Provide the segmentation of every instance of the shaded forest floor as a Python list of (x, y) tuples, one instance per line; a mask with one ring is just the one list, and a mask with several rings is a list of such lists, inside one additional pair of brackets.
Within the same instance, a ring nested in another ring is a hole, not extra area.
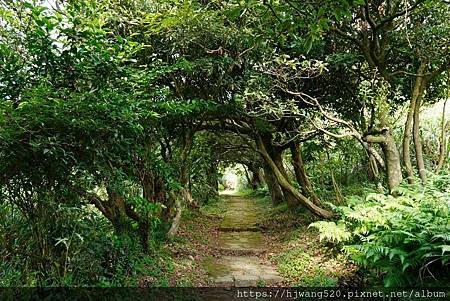
[[(281, 277), (279, 281), (265, 283), (263, 274), (260, 281), (250, 283), (246, 282), (240, 285), (258, 285), (262, 286), (273, 285), (300, 286), (344, 286), (354, 284), (356, 268), (345, 259), (343, 255), (332, 251), (331, 246), (320, 242), (317, 231), (308, 228), (309, 224), (316, 219), (307, 212), (300, 209), (291, 212), (284, 204), (273, 208), (268, 198), (252, 194), (241, 193), (241, 195), (226, 195), (204, 206), (198, 211), (185, 211), (177, 237), (165, 246), (174, 257), (174, 264), (173, 271), (168, 284), (172, 286), (193, 286), (197, 287), (219, 285), (232, 285), (231, 280), (227, 280), (231, 274), (236, 275), (233, 267), (227, 266), (230, 261), (230, 256), (245, 256), (253, 258), (249, 264), (259, 261), (262, 266), (273, 267)], [(247, 231), (233, 229), (234, 225), (229, 225), (230, 211), (237, 210), (235, 217), (241, 215), (241, 228), (251, 226), (256, 229), (242, 229)], [(235, 202), (248, 202), (247, 211), (255, 214), (245, 214), (245, 208), (240, 214)], [(261, 233), (261, 236), (250, 234), (251, 231)], [(249, 225), (247, 219), (253, 219)], [(228, 230), (233, 234), (224, 234)]]

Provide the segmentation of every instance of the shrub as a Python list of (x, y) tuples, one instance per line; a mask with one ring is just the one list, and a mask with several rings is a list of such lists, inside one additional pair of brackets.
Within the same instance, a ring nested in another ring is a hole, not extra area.
[(317, 222), (309, 225), (319, 230), (321, 239), (332, 241), (342, 248), (346, 254), (358, 264), (375, 271), (380, 272), (384, 275), (384, 285), (389, 286), (412, 285), (419, 282), (427, 284), (431, 278), (434, 280), (448, 276), (448, 265), (450, 261), (450, 222), (449, 209), (450, 205), (449, 176), (441, 176), (430, 179), (425, 187), (409, 185), (400, 187), (398, 191), (398, 197), (387, 195), (371, 193), (364, 198), (354, 196), (349, 198), (347, 206), (334, 207), (342, 217), (336, 222)]
[(156, 285), (162, 285), (166, 280), (171, 263), (169, 258), (161, 248), (156, 239), (152, 237), (149, 251), (144, 252), (138, 236), (117, 235), (108, 221), (91, 205), (76, 207), (65, 204), (56, 203), (48, 198), (43, 209), (31, 211), (32, 219), (26, 216), (15, 207), (5, 202), (0, 202), (0, 287), (22, 286), (136, 286), (141, 276), (152, 276)]

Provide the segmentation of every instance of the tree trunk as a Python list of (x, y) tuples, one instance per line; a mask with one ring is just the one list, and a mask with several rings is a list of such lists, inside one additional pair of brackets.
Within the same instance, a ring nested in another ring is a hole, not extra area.
[[(272, 201), (274, 205), (280, 204), (281, 203), (286, 200), (287, 194), (286, 196), (285, 192), (282, 187), (278, 182), (277, 178), (273, 171), (270, 167), (270, 166), (266, 161), (265, 168), (265, 172), (269, 177), (268, 176), (268, 181), (272, 181), (272, 186), (274, 190), (270, 192), (272, 192)], [(274, 154), (274, 150), (272, 145), (271, 140), (272, 139), (270, 134), (267, 134), (263, 137), (261, 137), (261, 141), (265, 146), (269, 156), (273, 158)]]
[[(284, 178), (289, 182), (289, 178), (283, 163), (282, 155), (282, 151), (275, 149), (273, 149), (272, 155), (272, 159), (275, 164), (277, 168), (281, 173)], [(288, 207), (293, 208), (300, 204), (299, 203), (295, 197), (288, 190), (282, 186), (281, 187), (282, 191), (285, 199), (287, 203)]]
[(427, 178), (423, 155), (423, 148), (422, 141), (420, 135), (420, 111), (422, 96), (417, 98), (414, 110), (413, 121), (413, 138), (415, 149), (415, 154), (417, 166), (419, 173), (419, 175), (423, 183), (425, 183)]
[(292, 164), (294, 168), (296, 179), (298, 183), (302, 188), (303, 193), (310, 198), (315, 205), (320, 205), (321, 203), (314, 191), (311, 183), (305, 169), (301, 153), (301, 149), (299, 143), (293, 143), (290, 148), (292, 157)]
[(263, 172), (262, 168), (258, 166), (256, 176), (258, 180), (260, 186), (263, 186), (265, 183)]
[(152, 173), (150, 172), (143, 172), (143, 173), (141, 177), (141, 183), (143, 191), (143, 198), (149, 201), (150, 202), (155, 202), (154, 195), (155, 188), (154, 185), (154, 178)]
[(371, 154), (369, 154), (368, 165), (368, 169), (369, 179), (371, 179), (375, 184), (376, 182), (377, 189), (380, 193), (384, 193), (384, 189), (382, 183), (378, 166), (378, 162), (375, 157)]
[(219, 188), (218, 173), (217, 167), (217, 163), (211, 160), (210, 165), (206, 172), (207, 172), (208, 178), (208, 184), (211, 189), (210, 190), (210, 196), (215, 197), (218, 195)]
[(339, 204), (340, 203), (343, 201), (343, 198), (341, 190), (335, 178), (333, 170), (331, 170), (331, 178), (334, 189), (336, 194), (336, 198)]
[(105, 205), (105, 209), (106, 215), (105, 215), (111, 222), (114, 228), (115, 232), (119, 235), (125, 234), (129, 229), (129, 225), (127, 219), (125, 208), (125, 203), (123, 197), (117, 193), (108, 190), (108, 201)]
[(255, 189), (252, 184), (252, 180), (249, 173), (247, 166), (245, 164), (241, 164), (243, 167), (247, 183), (247, 187), (252, 187), (253, 191)]
[(199, 204), (195, 201), (189, 188), (189, 177), (190, 177), (188, 169), (187, 160), (192, 148), (193, 141), (194, 137), (194, 132), (189, 129), (184, 133), (182, 150), (180, 156), (180, 176), (179, 180), (182, 187), (180, 192), (186, 204), (195, 209), (199, 209)]
[(257, 190), (261, 185), (261, 183), (258, 177), (258, 174), (254, 172), (252, 172), (251, 181), (251, 186), (253, 190)]
[(389, 191), (392, 192), (402, 181), (402, 174), (400, 162), (400, 158), (398, 150), (392, 135), (389, 130), (385, 134), (386, 139), (385, 143), (382, 144), (382, 148), (386, 159), (386, 168), (388, 184)]
[[(133, 220), (139, 223), (143, 222), (143, 220), (139, 214), (135, 211), (134, 211), (130, 205), (126, 204), (125, 200), (123, 196), (107, 187), (107, 191), (108, 199), (105, 201), (101, 200), (96, 194), (82, 192), (82, 195), (88, 199), (111, 223), (114, 227), (114, 231), (119, 235), (128, 234), (134, 231), (133, 230), (131, 220)], [(147, 235), (150, 230), (151, 229), (147, 228)]]
[(170, 196), (175, 199), (174, 200), (176, 213), (174, 217), (170, 228), (167, 235), (171, 238), (174, 237), (178, 229), (180, 222), (181, 218), (182, 208), (180, 200), (174, 195)]
[(267, 163), (264, 163), (263, 167), (264, 171), (264, 176), (266, 184), (267, 182), (268, 189), (271, 195), (272, 204), (275, 206), (282, 203), (284, 201), (284, 197), (281, 188), (278, 183), (275, 176), (270, 168)]
[[(444, 101), (444, 102), (442, 114), (441, 127), (441, 133), (439, 141), (439, 157), (437, 165), (435, 172), (436, 175), (438, 175), (443, 167), (446, 155), (446, 140), (445, 135), (447, 126), (446, 125), (445, 118), (445, 114), (447, 102), (448, 98)], [(449, 77), (450, 75), (450, 70), (449, 72)], [(450, 78), (449, 80), (449, 85), (450, 83)], [(449, 88), (447, 89), (450, 89), (450, 85)]]
[(148, 219), (146, 219), (144, 220), (139, 222), (139, 234), (141, 239), (141, 243), (143, 247), (143, 249), (146, 253), (148, 250), (148, 246), (150, 230), (150, 223)]
[(263, 180), (261, 177), (260, 168), (252, 165), (249, 165), (248, 168), (250, 170), (251, 174), (251, 186), (253, 190), (256, 190), (263, 185)]
[(391, 133), (391, 129), (386, 127), (380, 135), (372, 136), (374, 135), (368, 135), (364, 137), (365, 141), (372, 143), (379, 143), (383, 151), (385, 157), (386, 173), (387, 180), (388, 184), (389, 192), (392, 193), (396, 187), (400, 184), (403, 178), (402, 175), (399, 152), (396, 145)]
[[(142, 216), (132, 208), (131, 204), (127, 204), (123, 196), (110, 188), (106, 187), (108, 198), (106, 201), (103, 200), (94, 193), (86, 192), (80, 189), (76, 189), (77, 192), (84, 197), (100, 211), (111, 223), (114, 228), (115, 233), (118, 235), (134, 235), (140, 237), (144, 252), (148, 250), (148, 240), (151, 229), (151, 226), (147, 215)], [(132, 221), (138, 222), (138, 229), (137, 231), (133, 228)]]
[(263, 186), (264, 184), (264, 179), (262, 171), (263, 170), (259, 167), (254, 167), (253, 165), (252, 170), (252, 178), (253, 176), (252, 182), (253, 180), (255, 187), (256, 185), (256, 189)]
[(369, 179), (376, 183), (378, 181), (379, 177), (379, 172), (378, 165), (375, 158), (374, 159), (373, 155), (369, 154), (368, 159), (368, 175)]
[(402, 152), (404, 164), (406, 169), (408, 182), (411, 184), (414, 183), (414, 174), (410, 154), (410, 146), (411, 134), (413, 126), (413, 121), (415, 109), (417, 105), (418, 100), (422, 97), (424, 88), (423, 77), (426, 66), (426, 63), (422, 61), (417, 71), (418, 76), (416, 77), (411, 97), (410, 105), (408, 111), (407, 118), (405, 124), (403, 139), (402, 144)]
[(267, 151), (260, 135), (255, 136), (258, 150), (268, 165), (275, 176), (280, 186), (288, 193), (309, 210), (314, 214), (320, 217), (327, 218), (331, 218), (333, 215), (333, 213), (317, 206), (313, 203), (307, 198), (295, 189), (283, 175)]
[(141, 182), (143, 190), (143, 198), (153, 203), (158, 202), (163, 204), (167, 204), (166, 196), (166, 192), (163, 179), (158, 175), (151, 171), (144, 171), (141, 176)]

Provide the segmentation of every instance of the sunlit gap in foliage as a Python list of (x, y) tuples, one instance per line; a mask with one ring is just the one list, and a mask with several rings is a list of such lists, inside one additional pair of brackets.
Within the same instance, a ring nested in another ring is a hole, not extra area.
[(220, 180), (221, 184), (221, 188), (220, 194), (234, 194), (241, 190), (246, 186), (248, 181), (245, 177), (246, 172), (244, 167), (240, 164), (234, 164), (236, 165), (229, 166), (224, 168), (223, 175)]

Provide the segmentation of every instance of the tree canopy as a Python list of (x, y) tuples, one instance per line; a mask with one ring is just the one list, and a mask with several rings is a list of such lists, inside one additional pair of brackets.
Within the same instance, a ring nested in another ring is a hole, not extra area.
[[(354, 218), (360, 223), (351, 227), (354, 237), (363, 232), (360, 227), (374, 227), (351, 201), (347, 211), (334, 205), (344, 200), (340, 186), (349, 186), (349, 174), (362, 175), (365, 185), (375, 185), (378, 193), (384, 194), (382, 206), (374, 205), (380, 214), (395, 215), (386, 203), (404, 195), (403, 185), (428, 185), (435, 182), (433, 175), (448, 175), (448, 138), (445, 105), (431, 143), (424, 135), (423, 108), (449, 98), (450, 51), (450, 6), (447, 1), (435, 0), (231, 1), (125, 0), (33, 1), (0, 1), (0, 217), (13, 225), (0, 234), (6, 258), (29, 243), (19, 257), (28, 259), (40, 285), (54, 285), (51, 274), (65, 269), (53, 263), (62, 260), (56, 239), (81, 230), (94, 231), (96, 222), (80, 222), (81, 216), (94, 213), (111, 236), (131, 238), (145, 252), (160, 236), (174, 238), (180, 226), (183, 210), (197, 210), (217, 197), (224, 167), (242, 165), (248, 183), (254, 190), (265, 189), (274, 206), (285, 202), (290, 210), (301, 207), (323, 222), (316, 225), (324, 236), (332, 220)], [(439, 240), (448, 266), (448, 223), (448, 217), (440, 216), (436, 218), (436, 234), (424, 240)], [(400, 209), (406, 214), (432, 206), (427, 203), (413, 209)], [(366, 244), (348, 249), (355, 253), (374, 246)], [(330, 197), (328, 187), (333, 187), (337, 197)], [(14, 234), (14, 227), (22, 227), (24, 233)], [(410, 206), (403, 198), (400, 206)], [(318, 171), (330, 165), (324, 174)], [(80, 215), (68, 213), (76, 209)]]

